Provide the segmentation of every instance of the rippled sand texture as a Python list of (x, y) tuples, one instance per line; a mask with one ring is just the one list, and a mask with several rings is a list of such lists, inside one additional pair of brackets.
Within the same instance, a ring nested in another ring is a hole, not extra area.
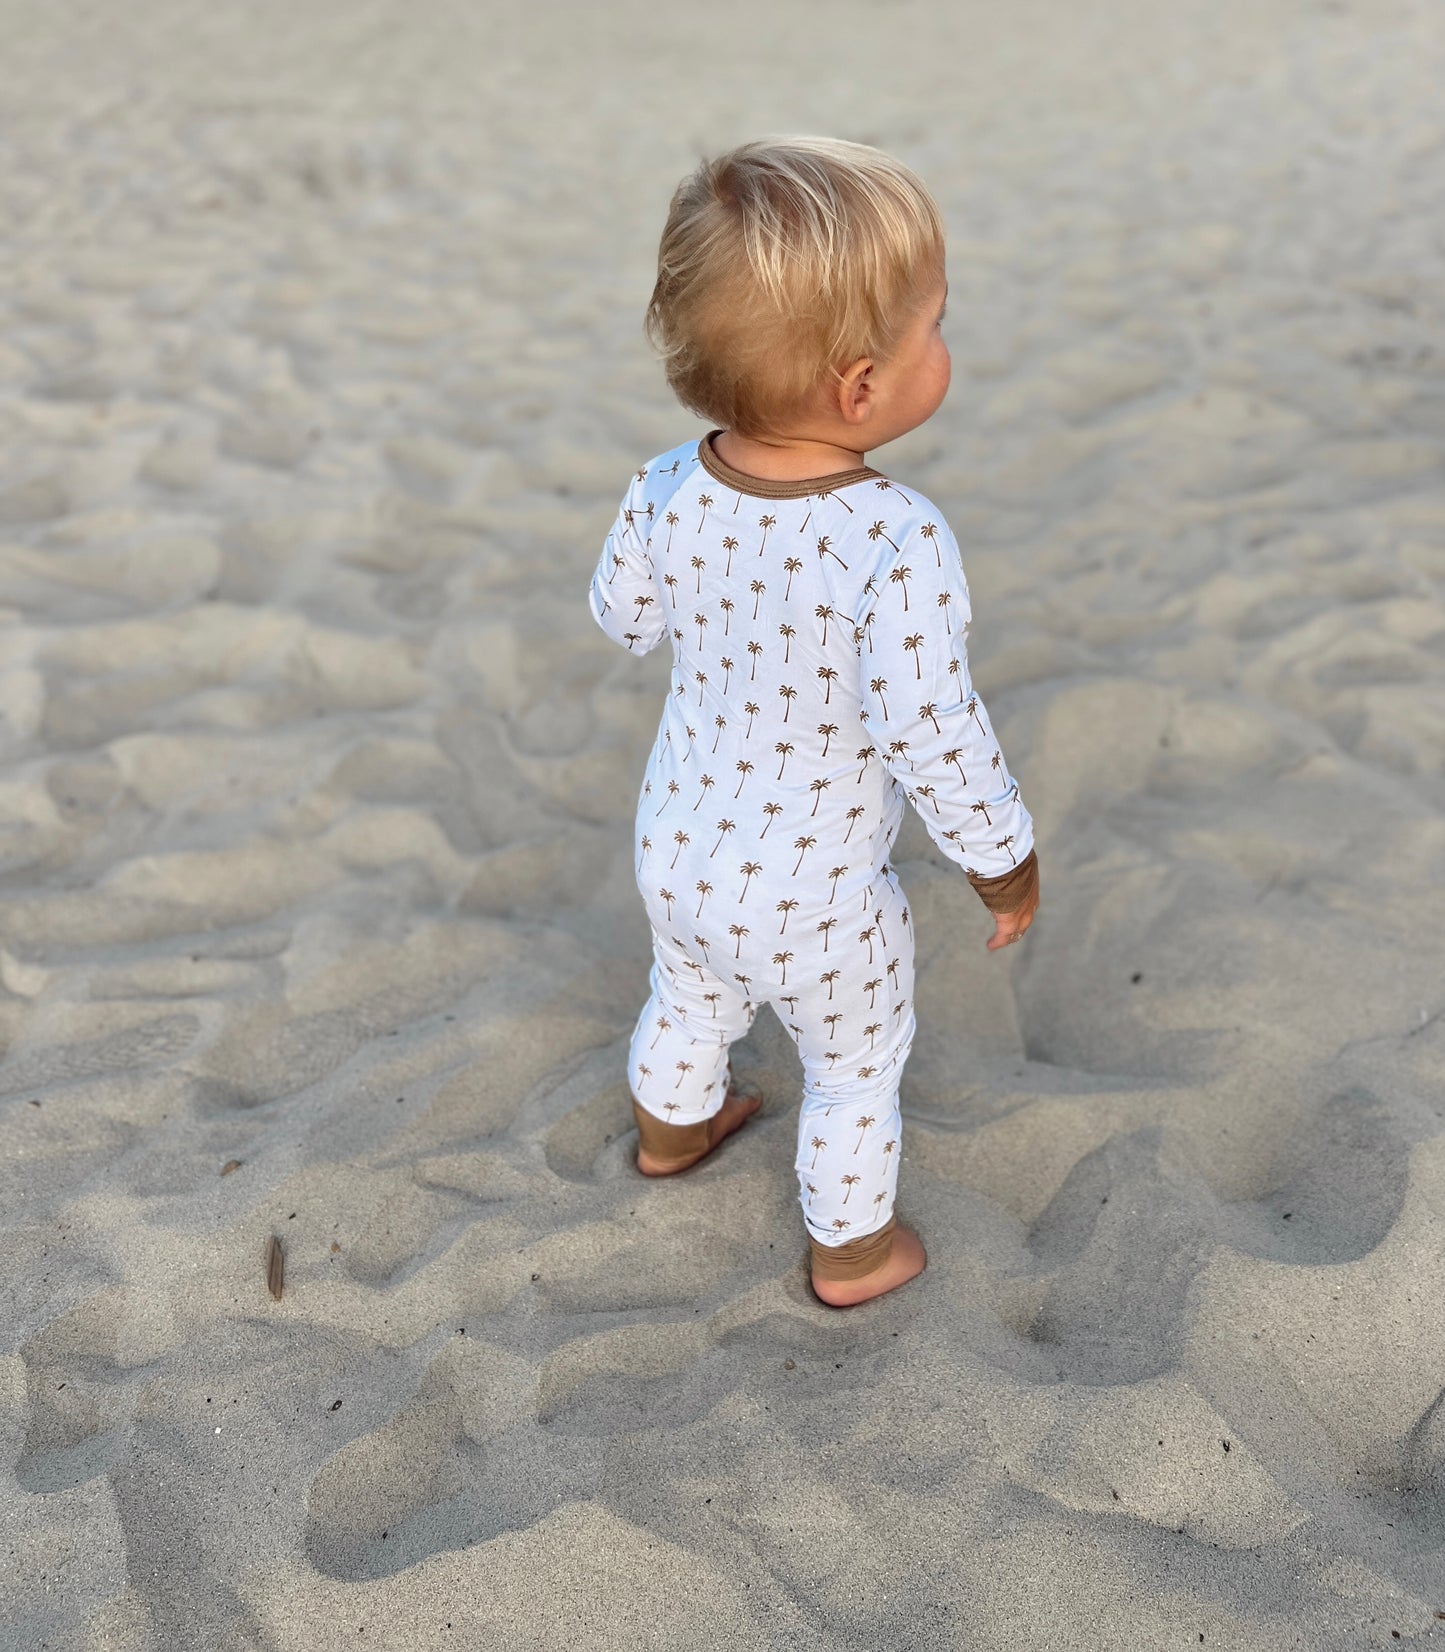
[[(674, 8), (395, 4), (10, 4), (0, 5), (0, 706), (3, 1463), (0, 1645), (26, 1652), (635, 1649), (1352, 1649), (1445, 1639), (1445, 784), (1445, 332), (1445, 16), (1435, 4), (1202, 0)], [(629, 471), (687, 433), (638, 332), (664, 201), (694, 155), (763, 131), (807, 129), (882, 142), (933, 181), (951, 224), (953, 393), (944, 414), (880, 461), (928, 489), (958, 530), (975, 592), (975, 669), (1040, 826), (1045, 908), (1025, 947), (989, 957), (985, 913), (912, 822), (899, 849), (920, 935), (922, 1030), (907, 1077), (903, 1210), (929, 1244), (931, 1271), (893, 1299), (835, 1315), (809, 1297), (790, 1164), (799, 1070), (770, 1016), (739, 1053), (770, 1093), (766, 1115), (696, 1174), (654, 1185), (635, 1174), (623, 1055), (649, 961), (628, 825), (666, 666), (626, 659), (591, 625), (583, 588)], [(285, 1296), (264, 1289), (269, 1234), (285, 1245)]]

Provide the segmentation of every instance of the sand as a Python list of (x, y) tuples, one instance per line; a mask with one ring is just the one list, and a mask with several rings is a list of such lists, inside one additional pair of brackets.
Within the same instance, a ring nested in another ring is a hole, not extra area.
[[(1445, 17), (1431, 0), (1237, 0), (595, 7), (50, 1), (0, 5), (0, 853), (0, 1210), (0, 1643), (7, 1652), (330, 1652), (333, 1647), (832, 1652), (1348, 1648), (1445, 1641), (1445, 487)], [(630, 865), (630, 817), (666, 668), (626, 658), (590, 622), (584, 587), (631, 469), (702, 427), (672, 404), (638, 326), (667, 192), (699, 152), (790, 129), (883, 143), (931, 180), (950, 223), (954, 391), (934, 422), (873, 459), (938, 500), (962, 542), (974, 598), (973, 667), (1037, 822), (1045, 900), (1027, 943), (993, 957), (983, 908), (910, 820), (897, 854), (917, 914), (921, 1030), (906, 1077), (901, 1211), (928, 1243), (930, 1271), (890, 1299), (840, 1315), (810, 1297), (790, 1163), (800, 1070), (770, 1015), (736, 1053), (769, 1104), (717, 1160), (672, 1183), (637, 1176), (623, 1065), (650, 953)], [(284, 1295), (266, 1292), (268, 1237), (284, 1246)]]

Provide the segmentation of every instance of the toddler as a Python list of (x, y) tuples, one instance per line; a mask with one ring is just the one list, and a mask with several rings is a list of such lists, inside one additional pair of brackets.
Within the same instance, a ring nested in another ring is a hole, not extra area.
[(701, 166), (676, 191), (662, 238), (647, 326), (680, 401), (719, 427), (652, 460), (635, 473), (591, 584), (590, 609), (609, 637), (640, 654), (667, 638), (673, 649), (672, 682), (642, 786), (635, 836), (636, 875), (653, 931), (651, 993), (632, 1038), (629, 1072), (643, 1174), (668, 1175), (692, 1166), (758, 1109), (759, 1096), (729, 1084), (728, 1048), (770, 1003), (798, 1045), (804, 1076), (796, 1164), (816, 1295), (832, 1306), (850, 1306), (902, 1285), (925, 1267), (923, 1244), (892, 1212), (901, 1145), (898, 1085), (914, 1031), (910, 911), (889, 859), (906, 796), (943, 852), (964, 869), (996, 922), (990, 950), (1020, 939), (1039, 901), (1031, 822), (969, 675), (964, 639), (971, 609), (956, 543), (940, 511), (916, 490), (867, 466), (866, 452), (924, 423), (945, 397), (951, 366), (940, 328), (946, 293), (943, 226), (937, 206), (913, 173), (875, 149), (840, 141), (800, 138), (748, 144)]

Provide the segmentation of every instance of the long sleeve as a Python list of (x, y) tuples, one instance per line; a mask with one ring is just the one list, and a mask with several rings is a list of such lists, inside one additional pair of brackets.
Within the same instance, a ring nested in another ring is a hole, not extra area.
[(945, 523), (911, 511), (898, 525), (896, 541), (885, 531), (874, 540), (881, 545), (855, 618), (864, 719), (879, 758), (903, 787), (935, 843), (976, 881), (1004, 877), (1027, 859), (1033, 849), (1033, 825), (1002, 755), (983, 702), (971, 687), (964, 635), (972, 611), (957, 546)]
[(636, 478), (624, 498), (615, 523), (607, 535), (589, 593), (589, 605), (594, 618), (611, 639), (639, 655), (649, 652), (667, 632), (666, 619), (654, 577), (652, 559), (645, 540), (652, 514), (642, 494), (645, 471)]

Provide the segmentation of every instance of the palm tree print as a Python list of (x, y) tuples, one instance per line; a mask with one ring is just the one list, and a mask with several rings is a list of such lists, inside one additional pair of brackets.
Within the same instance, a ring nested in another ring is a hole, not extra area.
[(907, 757), (909, 742), (901, 739), (890, 742), (888, 748), (890, 756), (907, 759), (911, 768), (914, 767), (911, 759)]
[(719, 606), (725, 617), (725, 623), (724, 638), (730, 634), (730, 618), (735, 606), (730, 598), (724, 597), (719, 600)]
[(938, 529), (936, 524), (932, 522), (927, 522), (920, 527), (919, 534), (934, 547), (938, 565), (941, 568), (941, 555), (936, 540)]
[[(858, 751), (855, 756), (860, 763), (860, 768), (856, 783), (861, 784), (866, 772), (868, 763), (876, 754), (876, 748), (870, 745)], [(874, 684), (883, 682), (879, 678)], [(881, 685), (886, 688), (886, 682)]]
[(955, 657), (949, 659), (948, 670), (948, 674), (959, 680), (960, 696), (959, 704), (963, 703), (962, 683), (960, 673), (960, 661)]
[(674, 833), (674, 840), (677, 845), (673, 860), (670, 864), (670, 869), (675, 868), (682, 848), (690, 842), (690, 836), (683, 830), (679, 830)]
[(677, 605), (676, 592), (677, 580), (675, 576), (669, 573), (663, 576), (663, 582), (667, 587), (674, 611)]
[(818, 1193), (817, 1187), (811, 1183), (805, 1183), (808, 1196), (807, 1203), (810, 1207), (814, 1196)]
[(817, 668), (816, 675), (819, 679), (824, 681), (826, 686), (825, 695), (825, 705), (830, 704), (831, 686), (837, 680), (838, 672), (833, 668), (825, 666)]
[(874, 919), (878, 926), (880, 939), (885, 948), (888, 944), (886, 938), (886, 934), (883, 927), (883, 913), (881, 907), (874, 912)]
[(888, 686), (887, 680), (881, 677), (871, 679), (870, 686), (872, 692), (878, 696), (883, 708), (885, 721), (889, 720), (889, 715), (886, 703), (885, 692)]
[(788, 722), (792, 702), (797, 696), (797, 688), (784, 684), (779, 687), (778, 693), (785, 701), (785, 708), (784, 725)]
[(708, 1002), (713, 1006), (712, 1011), (712, 1018), (716, 1020), (717, 1012), (717, 1004), (721, 999), (721, 994), (715, 991), (702, 994), (704, 1001)]
[(730, 577), (731, 555), (738, 547), (738, 541), (735, 537), (727, 536), (722, 539), (721, 543), (727, 554), (727, 564), (725, 570), (725, 577)]
[(960, 776), (961, 785), (967, 786), (966, 775), (961, 766), (961, 759), (962, 753), (961, 748), (955, 748), (943, 753), (943, 763), (953, 764)]
[(746, 701), (744, 707), (744, 711), (748, 718), (748, 726), (745, 732), (745, 739), (750, 738), (753, 719), (760, 713), (761, 707), (751, 701)]
[(898, 1145), (896, 1139), (890, 1139), (883, 1144), (882, 1150), (885, 1156), (885, 1175), (888, 1167), (888, 1156), (892, 1154)]
[(837, 1024), (844, 1018), (842, 1012), (833, 1012), (823, 1017), (823, 1022), (830, 1027), (830, 1031), (829, 1035), (830, 1041), (835, 1037)]
[(874, 484), (880, 491), (889, 490), (898, 493), (906, 505), (911, 505), (912, 501), (897, 484), (886, 478), (880, 478)]
[(810, 1170), (816, 1168), (817, 1158), (819, 1152), (828, 1146), (828, 1144), (825, 1138), (816, 1135), (811, 1139), (810, 1144), (814, 1150), (814, 1157), (810, 1165)]
[(941, 728), (937, 721), (937, 705), (930, 702), (921, 706), (918, 713), (920, 720), (927, 720), (932, 722), (936, 733), (941, 733)]
[(778, 626), (779, 634), (785, 639), (785, 648), (784, 665), (790, 663), (790, 644), (796, 633), (795, 628), (785, 623)]
[(692, 808), (695, 813), (707, 795), (708, 791), (714, 786), (715, 782), (711, 776), (704, 774), (699, 777), (701, 789), (699, 799)]
[(740, 958), (741, 940), (751, 932), (746, 925), (731, 924), (728, 933), (736, 939), (735, 959)]
[(1013, 853), (1012, 846), (1015, 840), (1013, 834), (1008, 834), (996, 843), (993, 847), (1006, 849), (1009, 854), (1010, 860), (1012, 865), (1017, 865), (1017, 860)]
[(820, 983), (828, 986), (828, 1002), (833, 1001), (833, 991), (834, 985), (841, 975), (841, 971), (835, 968), (821, 974), (819, 978)]
[(866, 1115), (855, 1121), (855, 1126), (860, 1132), (858, 1144), (854, 1146), (854, 1157), (861, 1147), (865, 1132), (877, 1122), (873, 1115)]
[(755, 580), (750, 583), (750, 589), (755, 597), (755, 605), (753, 617), (755, 622), (758, 615), (758, 607), (761, 597), (767, 589), (763, 581)]
[(696, 574), (696, 589), (695, 594), (700, 594), (700, 583), (701, 573), (705, 570), (706, 562), (701, 556), (695, 555), (689, 561)]
[(828, 748), (831, 738), (839, 732), (838, 725), (829, 723), (818, 724), (817, 732), (824, 736), (824, 746), (822, 755), (825, 759), (828, 754)]
[(870, 968), (873, 963), (873, 938), (876, 933), (876, 927), (869, 926), (860, 932), (859, 937), (860, 944), (866, 945), (868, 949), (868, 961)]
[(708, 679), (705, 673), (699, 671), (694, 674), (695, 680), (699, 686), (699, 709), (701, 709), (703, 702), (703, 694)]
[(714, 723), (717, 731), (711, 753), (715, 755), (717, 751), (718, 744), (720, 740), (721, 734), (727, 725), (726, 718), (720, 714), (715, 716)]
[(763, 866), (759, 863), (749, 861), (742, 864), (740, 870), (744, 878), (743, 888), (739, 900), (740, 905), (748, 893), (748, 884), (752, 877), (763, 871)]
[(840, 1179), (841, 1184), (848, 1189), (843, 1202), (845, 1206), (851, 1194), (852, 1187), (861, 1181), (861, 1177), (856, 1174), (845, 1174)]
[(876, 991), (883, 985), (882, 978), (875, 978), (865, 983), (865, 990), (869, 992), (870, 998), (870, 1011), (876, 1008), (875, 1000), (876, 998)]
[(829, 904), (831, 904), (836, 894), (837, 882), (847, 873), (848, 868), (845, 864), (831, 868), (829, 876), (832, 882)]
[(897, 977), (900, 964), (900, 960), (894, 959), (889, 961), (886, 967), (886, 973), (893, 981), (896, 988), (898, 982)]
[(781, 951), (773, 953), (772, 962), (782, 967), (782, 984), (786, 986), (786, 971), (787, 963), (793, 960), (794, 954), (789, 951)]
[(819, 777), (810, 782), (809, 788), (814, 794), (814, 803), (809, 817), (816, 817), (818, 806), (824, 791), (831, 785), (831, 781), (823, 777)]
[(875, 543), (879, 538), (884, 539), (896, 553), (901, 554), (900, 549), (887, 533), (884, 522), (880, 520), (873, 523), (868, 530), (868, 538)]
[(973, 717), (982, 735), (987, 733), (978, 712), (979, 701), (977, 695), (971, 695), (965, 706), (966, 715)]
[(793, 743), (780, 741), (775, 744), (775, 753), (780, 754), (782, 759), (779, 772), (778, 779), (781, 780), (787, 757), (793, 753), (795, 749)]
[(657, 812), (659, 816), (671, 800), (677, 795), (680, 790), (680, 786), (678, 782), (670, 779), (667, 783), (667, 796)]
[(768, 816), (768, 820), (760, 835), (760, 841), (764, 838), (774, 819), (784, 812), (782, 805), (775, 802), (768, 802), (763, 805), (763, 813)]
[(783, 566), (788, 576), (787, 584), (784, 598), (785, 602), (789, 600), (792, 578), (798, 572), (802, 571), (803, 565), (801, 561), (795, 557), (790, 557), (784, 560)]
[(749, 681), (755, 680), (756, 666), (758, 658), (762, 652), (762, 645), (755, 640), (750, 640), (746, 646), (749, 653), (752, 657), (752, 664)]
[(1002, 757), (1001, 752), (997, 749), (990, 760), (990, 769), (995, 772), (1000, 771), (1002, 766)]
[(659, 1041), (671, 1028), (673, 1024), (670, 1019), (665, 1016), (660, 1016), (657, 1023), (658, 1031), (649, 1048), (655, 1049)]
[(639, 1078), (644, 1081), (652, 1076), (650, 1067), (639, 1062), (638, 1069)]
[(797, 899), (791, 898), (784, 898), (777, 903), (776, 910), (783, 914), (783, 922), (779, 932), (780, 937), (785, 932), (787, 920), (790, 913), (798, 908), (799, 903)]
[(667, 911), (667, 919), (670, 924), (671, 918), (671, 904), (677, 898), (672, 892), (665, 888), (660, 888), (658, 892), (660, 898), (664, 901)]
[(807, 851), (816, 845), (817, 839), (812, 836), (798, 836), (793, 846), (800, 850), (798, 861), (795, 865), (793, 876), (797, 875)]
[(748, 776), (754, 769), (754, 765), (751, 761), (744, 759), (738, 761), (735, 766), (741, 777), (735, 794), (735, 799), (739, 796)]
[(911, 568), (904, 566), (899, 566), (891, 571), (889, 575), (890, 582), (899, 585), (903, 591), (904, 603), (904, 612), (909, 611), (907, 582), (911, 574)]
[(637, 604), (638, 611), (635, 616), (634, 623), (640, 622), (642, 615), (643, 609), (654, 604), (655, 599), (649, 595), (645, 595), (634, 599)]
[(670, 553), (670, 549), (673, 529), (678, 525), (680, 518), (676, 512), (668, 511), (664, 518), (669, 530), (664, 554)]
[(883, 1030), (883, 1024), (874, 1022), (865, 1027), (864, 1034), (869, 1038), (870, 1046), (870, 1052), (874, 1049), (876, 1034)]
[(680, 1089), (683, 1081), (687, 1073), (695, 1069), (693, 1064), (684, 1060), (679, 1060), (675, 1065), (680, 1075), (674, 1089)]
[(951, 638), (951, 621), (950, 606), (952, 602), (952, 594), (944, 590), (937, 598), (937, 606), (943, 611), (946, 625), (946, 632)]
[(921, 668), (920, 651), (924, 641), (923, 633), (917, 633), (904, 638), (903, 647), (914, 654), (917, 679), (921, 681)]
[(759, 557), (765, 552), (767, 533), (776, 524), (776, 516), (770, 514), (759, 517), (759, 524), (764, 530), (760, 546)]
[(714, 503), (711, 494), (704, 493), (699, 495), (698, 503), (701, 508), (697, 530), (699, 534), (706, 518), (706, 511)]
[(815, 617), (823, 622), (821, 645), (826, 649), (827, 639), (827, 630), (828, 622), (836, 617), (834, 610), (830, 605), (819, 605), (815, 610)]
[(942, 815), (935, 797), (935, 788), (930, 783), (920, 783), (915, 787), (916, 795), (924, 797), (935, 806), (935, 814)]
[(831, 1225), (836, 1231), (841, 1232), (846, 1231), (851, 1225), (846, 1219), (836, 1218), (832, 1221)]
[(984, 815), (985, 823), (991, 826), (992, 822), (988, 812), (988, 805), (982, 800), (974, 802), (971, 806), (971, 812), (980, 812)]
[[(702, 936), (695, 934), (693, 938), (694, 943), (703, 953), (705, 963), (710, 964), (709, 950), (711, 943)], [(702, 969), (693, 962), (688, 966), (697, 971), (700, 982), (702, 979)], [(707, 885), (709, 892), (712, 886)]]
[(719, 836), (714, 848), (709, 857), (713, 859), (726, 836), (735, 829), (735, 822), (725, 818), (718, 821)]
[(836, 927), (838, 921), (834, 916), (820, 921), (817, 925), (817, 930), (824, 936), (824, 953), (828, 953), (828, 941), (832, 928)]

